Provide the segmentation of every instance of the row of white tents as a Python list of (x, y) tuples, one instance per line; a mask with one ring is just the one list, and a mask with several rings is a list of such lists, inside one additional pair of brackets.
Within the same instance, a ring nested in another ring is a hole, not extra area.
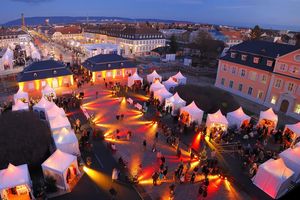
[(252, 179), (253, 183), (267, 194), (274, 199), (277, 199), (281, 197), (290, 190), (289, 188), (293, 181), (295, 183), (300, 183), (300, 142), (292, 148), (287, 149), (279, 154), (279, 158), (275, 160), (271, 159), (267, 161), (260, 165), (256, 174)]
[[(77, 155), (80, 155), (79, 147), (77, 138), (65, 113), (65, 111), (54, 103), (47, 100), (46, 98), (42, 97), (40, 101), (33, 106), (33, 111), (39, 114), (40, 118), (48, 121), (52, 134), (53, 139), (57, 150), (42, 164), (44, 176), (51, 176), (55, 178), (57, 187), (66, 190), (70, 189), (69, 188), (67, 177), (75, 177), (80, 173), (78, 168)], [(8, 168), (1, 171), (0, 176), (0, 193), (4, 198), (8, 190), (7, 189), (22, 185), (30, 191), (31, 183), (27, 165), (14, 166), (9, 164)], [(28, 103), (22, 103), (28, 101), (28, 94), (20, 90), (14, 96), (15, 106), (21, 103), (28, 105)], [(5, 181), (9, 178), (9, 182)], [(3, 180), (5, 183), (1, 184)], [(11, 173), (12, 170), (15, 173)]]

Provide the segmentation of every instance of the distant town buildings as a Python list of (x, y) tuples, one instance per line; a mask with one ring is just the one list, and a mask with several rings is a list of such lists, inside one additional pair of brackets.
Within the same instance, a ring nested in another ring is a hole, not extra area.
[(22, 45), (28, 43), (31, 39), (30, 35), (26, 33), (26, 32), (22, 30), (14, 29), (13, 29), (4, 28), (0, 29), (0, 48), (11, 46)]
[(277, 43), (262, 41), (246, 41), (232, 47), (231, 47), (224, 56), (219, 59), (218, 70), (215, 86), (223, 89), (235, 94), (251, 100), (260, 104), (272, 107), (276, 110), (287, 114), (300, 120), (300, 48), (295, 46)]
[(90, 26), (85, 29), (85, 36), (91, 40), (120, 45), (122, 53), (122, 55), (126, 56), (145, 55), (150, 54), (151, 50), (152, 50), (158, 47), (165, 46), (166, 41), (162, 33), (151, 27), (143, 25), (126, 25), (106, 24), (108, 25), (96, 26)]
[(58, 27), (55, 27), (49, 31), (48, 32), (48, 36), (55, 41), (56, 40), (68, 40), (72, 39), (74, 40), (78, 40), (82, 39), (82, 30), (80, 26), (62, 26)]

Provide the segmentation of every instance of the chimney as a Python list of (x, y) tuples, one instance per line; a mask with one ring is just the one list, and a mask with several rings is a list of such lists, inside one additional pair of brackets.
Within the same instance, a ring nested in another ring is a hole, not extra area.
[(22, 13), (21, 16), (21, 21), (22, 25), (21, 26), (24, 31), (26, 27), (25, 25), (25, 22), (24, 13)]

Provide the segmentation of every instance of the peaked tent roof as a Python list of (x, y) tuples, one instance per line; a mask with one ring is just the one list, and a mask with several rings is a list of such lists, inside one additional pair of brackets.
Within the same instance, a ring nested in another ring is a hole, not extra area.
[(180, 71), (178, 73), (171, 77), (178, 79), (182, 79), (186, 78), (185, 75), (184, 77)]
[(171, 97), (172, 95), (172, 93), (171, 93), (164, 87), (158, 90), (154, 91), (154, 96), (155, 96), (159, 95), (157, 96), (167, 97), (165, 96)]
[(60, 132), (58, 134), (54, 134), (53, 137), (56, 145), (57, 144), (62, 144), (77, 143), (78, 141), (76, 136), (73, 130), (69, 130), (65, 128), (62, 128)]
[(15, 105), (12, 106), (12, 111), (24, 110), (28, 110), (29, 108), (28, 103), (25, 103), (20, 100), (17, 100), (15, 104)]
[(259, 120), (266, 119), (271, 121), (275, 121), (277, 124), (278, 120), (278, 117), (274, 112), (272, 108), (269, 108), (269, 109), (265, 111), (261, 111), (260, 114)]
[(229, 115), (230, 116), (235, 117), (233, 118), (240, 120), (238, 121), (250, 120), (251, 118), (251, 117), (245, 114), (242, 108), (243, 107), (239, 107), (237, 110), (230, 112), (227, 113), (227, 119)]
[(47, 84), (46, 85), (42, 90), (43, 95), (44, 94), (55, 93), (55, 90)]
[(174, 103), (186, 103), (186, 101), (181, 98), (177, 92), (173, 95), (173, 96), (168, 98), (168, 101), (170, 101)]
[(15, 95), (14, 93), (14, 99), (16, 100), (17, 99), (24, 98), (28, 100), (29, 95), (28, 94), (28, 93), (23, 91), (23, 89), (22, 91), (20, 87), (18, 91)]
[(259, 166), (258, 170), (256, 174), (252, 179), (253, 183), (262, 190), (270, 196), (275, 199), (276, 199), (278, 195), (278, 191), (280, 190), (282, 184), (287, 180), (293, 176), (294, 172), (285, 165), (284, 161), (280, 158), (276, 160), (270, 159)]
[(51, 129), (62, 128), (66, 127), (70, 127), (71, 126), (69, 121), (67, 117), (59, 115), (57, 117), (49, 121)]
[(49, 109), (54, 105), (55, 105), (54, 103), (47, 100), (43, 97), (42, 97), (38, 103), (33, 106), (33, 108), (38, 108)]
[(154, 79), (152, 78), (157, 78), (161, 79), (163, 77), (157, 73), (155, 69), (153, 72), (147, 75), (147, 79), (149, 82), (149, 79), (152, 79), (151, 81)]
[(63, 108), (61, 108), (54, 104), (50, 109), (46, 110), (46, 113), (48, 117), (48, 119), (52, 119), (59, 115), (64, 116), (65, 116), (65, 110), (64, 112)]
[(27, 164), (20, 165), (18, 166), (14, 166), (13, 164), (9, 164), (7, 168), (2, 170), (0, 170), (0, 191), (4, 189), (6, 189), (13, 188), (13, 187), (25, 184), (30, 183), (30, 181), (29, 177), (30, 177)]
[(194, 114), (203, 113), (203, 110), (202, 110), (196, 105), (194, 101), (193, 101), (188, 105), (186, 106), (181, 108), (181, 111), (184, 111), (189, 113), (193, 115)]
[(128, 85), (130, 88), (133, 84), (134, 86), (134, 81), (137, 80), (141, 80), (139, 81), (143, 82), (143, 78), (142, 78), (135, 72), (133, 75), (128, 77)]
[(226, 118), (222, 113), (220, 109), (216, 112), (211, 114), (208, 114), (207, 120), (211, 123), (217, 123), (228, 124), (228, 122)]
[(75, 161), (73, 160), (77, 160), (76, 156), (66, 153), (62, 152), (61, 150), (57, 149), (47, 160), (42, 163), (42, 167), (48, 168), (60, 173), (62, 173)]
[(171, 76), (168, 80), (163, 82), (163, 86), (164, 84), (167, 88), (167, 86), (172, 86), (170, 87), (174, 86), (178, 86), (178, 83), (175, 81), (174, 80)]
[(150, 91), (155, 91), (166, 87), (158, 81), (157, 81), (153, 83), (152, 83), (150, 87)]
[(300, 122), (299, 122), (295, 124), (293, 124), (285, 125), (285, 128), (287, 128), (294, 132), (297, 136), (298, 137), (300, 137)]

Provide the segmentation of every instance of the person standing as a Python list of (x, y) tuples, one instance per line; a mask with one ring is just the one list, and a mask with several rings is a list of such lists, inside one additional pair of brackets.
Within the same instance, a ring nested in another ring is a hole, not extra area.
[(157, 184), (157, 180), (159, 176), (159, 174), (155, 171), (152, 176), (153, 184), (153, 186), (156, 186)]
[(146, 151), (146, 148), (147, 144), (146, 140), (143, 140), (143, 150)]

